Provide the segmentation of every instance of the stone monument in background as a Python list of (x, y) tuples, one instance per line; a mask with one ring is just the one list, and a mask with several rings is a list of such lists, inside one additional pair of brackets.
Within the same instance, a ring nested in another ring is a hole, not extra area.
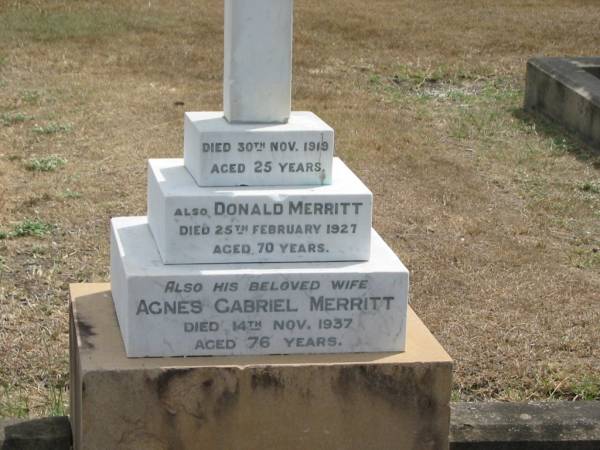
[(334, 130), (311, 112), (291, 112), (292, 34), (292, 0), (225, 0), (225, 32), (223, 112), (189, 112), (184, 115), (184, 159), (154, 159), (148, 163), (148, 216), (111, 219), (111, 285), (74, 285), (72, 289), (72, 416), (76, 449), (158, 449), (443, 448), (447, 447), (451, 360), (408, 307), (408, 270), (372, 228), (372, 196), (368, 188), (334, 154)]

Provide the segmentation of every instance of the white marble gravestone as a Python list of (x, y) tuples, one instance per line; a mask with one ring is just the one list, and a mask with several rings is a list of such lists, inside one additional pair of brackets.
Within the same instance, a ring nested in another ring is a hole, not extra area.
[(131, 357), (156, 356), (233, 355), (404, 351), (408, 296), (408, 271), (381, 238), (371, 229), (372, 194), (340, 159), (334, 159), (334, 130), (311, 112), (290, 112), (292, 0), (225, 0), (225, 39), (224, 112), (188, 112), (184, 119), (184, 159), (150, 159), (148, 178), (148, 216), (112, 219), (111, 270), (112, 295), (127, 355)]
[(203, 448), (265, 449), (347, 448), (400, 449), (447, 448), (452, 364), (448, 356), (408, 306), (409, 273), (402, 263), (371, 226), (372, 194), (342, 161), (334, 157), (333, 130), (311, 112), (290, 112), (290, 97), (292, 0), (226, 0), (224, 112), (190, 112), (185, 115), (184, 159), (150, 159), (148, 178), (148, 217), (120, 217), (111, 219), (111, 285), (72, 285), (70, 325), (71, 361), (71, 418), (74, 450), (103, 449), (196, 448), (201, 441)]

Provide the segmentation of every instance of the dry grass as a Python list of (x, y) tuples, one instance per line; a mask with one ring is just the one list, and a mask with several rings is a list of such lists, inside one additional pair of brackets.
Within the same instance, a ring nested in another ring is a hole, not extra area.
[[(525, 61), (533, 55), (591, 55), (598, 50), (600, 13), (595, 0), (470, 1), (304, 0), (296, 2), (294, 109), (313, 109), (336, 129), (337, 151), (375, 193), (375, 225), (412, 271), (412, 305), (455, 359), (455, 398), (515, 400), (549, 398), (599, 398), (600, 382), (600, 161), (586, 147), (554, 126), (521, 113)], [(69, 282), (108, 280), (108, 218), (145, 213), (145, 159), (182, 155), (182, 111), (221, 108), (222, 38), (222, 1), (56, 1), (32, 2), (4, 1), (0, 3), (0, 229), (0, 317), (0, 416), (62, 413), (68, 380), (67, 287)], [(28, 170), (31, 161), (53, 157), (65, 162), (49, 171)], [(44, 224), (44, 232), (15, 235), (13, 231), (25, 224)]]

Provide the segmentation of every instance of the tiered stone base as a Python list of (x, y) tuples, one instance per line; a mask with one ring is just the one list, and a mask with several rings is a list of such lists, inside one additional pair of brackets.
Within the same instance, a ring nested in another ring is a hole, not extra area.
[(127, 358), (119, 330), (108, 284), (78, 284), (71, 287), (71, 414), (75, 450), (139, 450), (195, 449), (234, 450), (405, 449), (443, 449), (448, 447), (452, 360), (415, 314), (409, 310), (406, 351), (402, 353), (170, 358)]
[(127, 354), (131, 357), (227, 355), (400, 351), (404, 349), (408, 292), (408, 271), (394, 253), (373, 230), (371, 237), (371, 253), (368, 261), (351, 262), (164, 265), (157, 251), (145, 217), (112, 219), (111, 256), (111, 278), (113, 297)]
[(149, 161), (148, 186), (148, 221), (164, 264), (185, 264), (265, 262), (361, 261), (369, 259), (372, 216), (372, 194), (368, 189), (339, 158), (335, 158), (333, 183), (329, 185), (310, 186), (242, 187), (198, 187), (180, 159), (153, 159)]

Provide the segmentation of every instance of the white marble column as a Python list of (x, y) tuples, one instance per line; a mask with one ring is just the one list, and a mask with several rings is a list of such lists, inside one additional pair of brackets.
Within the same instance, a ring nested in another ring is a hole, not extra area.
[(293, 0), (225, 0), (224, 73), (224, 113), (227, 121), (235, 122), (286, 123), (289, 117), (291, 106)]

